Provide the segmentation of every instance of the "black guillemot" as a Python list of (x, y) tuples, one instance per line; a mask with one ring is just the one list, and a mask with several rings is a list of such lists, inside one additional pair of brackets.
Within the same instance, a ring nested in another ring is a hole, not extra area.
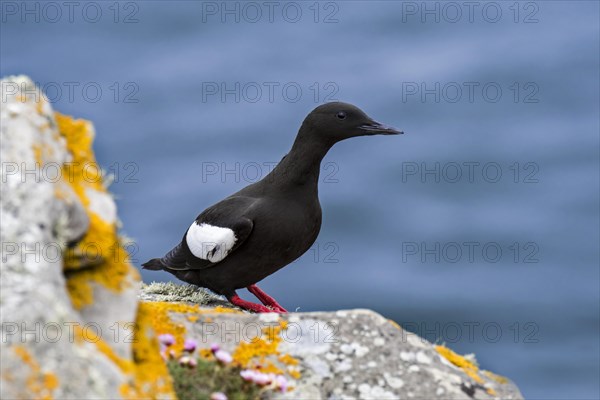
[[(192, 223), (184, 235), (182, 241), (163, 257), (153, 259), (143, 264), (143, 269), (168, 271), (185, 282), (204, 287), (224, 296), (233, 304), (241, 308), (258, 312), (287, 312), (282, 306), (258, 287), (256, 283), (292, 262), (308, 250), (316, 240), (321, 226), (322, 214), (318, 196), (318, 182), (321, 161), (331, 147), (339, 141), (353, 137), (378, 134), (391, 135), (404, 133), (395, 129), (376, 122), (355, 106), (340, 102), (333, 102), (316, 107), (303, 121), (291, 150), (271, 172), (261, 180), (246, 187), (203, 211)], [(236, 293), (236, 289), (246, 288), (260, 300), (263, 305), (243, 300)]]

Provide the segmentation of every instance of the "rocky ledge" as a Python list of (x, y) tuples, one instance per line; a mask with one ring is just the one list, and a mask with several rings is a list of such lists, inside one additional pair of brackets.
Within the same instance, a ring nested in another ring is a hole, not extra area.
[(395, 399), (400, 398), (431, 399), (522, 399), (517, 387), (507, 379), (480, 369), (473, 357), (460, 356), (444, 346), (433, 345), (370, 310), (349, 310), (325, 313), (251, 314), (233, 308), (223, 299), (198, 288), (168, 284), (140, 285), (140, 279), (124, 248), (115, 206), (92, 150), (94, 132), (92, 123), (56, 113), (31, 79), (21, 76), (1, 80), (1, 169), (0, 200), (2, 255), (0, 290), (0, 316), (2, 327), (0, 385), (0, 398), (211, 398)]
[(316, 312), (281, 314), (251, 314), (231, 307), (229, 303), (205, 290), (186, 285), (182, 286), (171, 283), (153, 283), (142, 287), (140, 298), (155, 309), (155, 315), (165, 314), (155, 323), (155, 330), (174, 334), (173, 351), (178, 354), (186, 340), (195, 342), (201, 354), (210, 354), (209, 348), (216, 345), (232, 355), (232, 360), (245, 368), (265, 370), (284, 376), (290, 385), (285, 393), (270, 392), (269, 398), (308, 399), (521, 399), (522, 395), (514, 384), (505, 378), (479, 368), (473, 356), (460, 356), (445, 346), (435, 345), (403, 329), (397, 324), (370, 310), (360, 309), (331, 312)]

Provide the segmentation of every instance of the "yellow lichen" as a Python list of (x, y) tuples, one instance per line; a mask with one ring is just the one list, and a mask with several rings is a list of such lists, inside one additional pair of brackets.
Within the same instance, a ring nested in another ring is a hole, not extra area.
[(232, 313), (239, 314), (243, 313), (242, 311), (232, 308), (225, 307), (221, 306), (217, 306), (210, 312), (221, 313)]
[(213, 309), (201, 309), (197, 304), (192, 305), (184, 303), (172, 302), (149, 302), (144, 304), (152, 311), (151, 323), (155, 331), (159, 334), (170, 334), (174, 336), (176, 342), (170, 348), (173, 352), (175, 356), (179, 355), (183, 350), (186, 330), (183, 324), (173, 322), (171, 318), (171, 313), (175, 313), (184, 314), (186, 319), (191, 322), (195, 322), (199, 320), (201, 316), (205, 318), (202, 322), (209, 322), (213, 319), (209, 317), (205, 317), (207, 314), (222, 313), (240, 313), (240, 311), (225, 307), (219, 306)]
[(283, 354), (278, 357), (279, 361), (287, 365), (294, 365), (292, 366), (298, 365), (299, 361), (293, 357), (288, 354)]
[(99, 265), (75, 272), (67, 274), (67, 287), (70, 297), (75, 308), (80, 309), (93, 303), (93, 291), (92, 282), (117, 293), (131, 286), (132, 281), (127, 278), (131, 276), (136, 279), (137, 273), (129, 263), (127, 251), (119, 244), (117, 244), (113, 255), (114, 259), (110, 262), (106, 262)]
[(241, 366), (246, 367), (250, 366), (250, 362), (256, 359), (263, 359), (268, 356), (279, 354), (278, 348), (281, 338), (279, 334), (281, 330), (281, 326), (269, 326), (262, 329), (263, 335), (249, 342), (241, 342), (232, 355), (235, 362)]
[[(55, 113), (55, 117), (60, 135), (66, 139), (67, 150), (73, 155), (71, 161), (63, 166), (63, 181), (71, 187), (86, 210), (90, 221), (89, 229), (75, 247), (64, 253), (64, 268), (67, 279), (67, 288), (74, 308), (80, 309), (94, 302), (93, 293), (95, 284), (119, 294), (139, 279), (139, 274), (129, 261), (129, 255), (123, 246), (114, 221), (106, 221), (90, 209), (90, 200), (87, 195), (88, 188), (108, 195), (103, 182), (101, 169), (96, 162), (92, 146), (94, 135), (93, 127), (90, 122)], [(113, 348), (101, 339), (95, 341), (96, 348), (117, 366), (129, 378), (121, 388), (121, 395), (126, 398), (144, 398), (175, 397), (166, 366), (160, 355), (158, 343), (151, 330), (152, 311), (144, 304), (140, 304), (137, 312), (132, 350), (133, 355), (132, 359), (124, 359), (114, 352)], [(57, 189), (57, 197), (64, 198), (61, 191)]]
[(158, 343), (151, 332), (147, 332), (150, 326), (150, 314), (144, 304), (140, 304), (135, 325), (132, 350), (133, 354), (132, 359), (127, 359), (119, 356), (105, 341), (97, 337), (87, 339), (83, 328), (75, 325), (74, 335), (77, 344), (88, 342), (93, 343), (97, 350), (104, 355), (117, 366), (127, 376), (127, 380), (120, 388), (121, 395), (127, 399), (174, 397), (172, 385), (166, 365), (160, 355)]
[(93, 282), (117, 293), (130, 286), (133, 279), (138, 279), (139, 275), (129, 262), (127, 253), (123, 247), (117, 233), (117, 228), (114, 222), (105, 221), (98, 215), (89, 209), (90, 203), (86, 193), (86, 189), (92, 189), (102, 193), (106, 193), (102, 178), (101, 170), (96, 162), (92, 146), (94, 135), (93, 127), (89, 122), (81, 119), (77, 120), (59, 113), (54, 113), (60, 134), (66, 139), (67, 148), (72, 156), (72, 160), (63, 166), (63, 180), (70, 185), (87, 211), (90, 222), (89, 228), (82, 240), (73, 248), (64, 253), (64, 268), (67, 272), (78, 271), (67, 275), (67, 288), (75, 308), (80, 309), (93, 303)]
[[(288, 354), (281, 354), (278, 348), (281, 341), (281, 331), (287, 329), (287, 320), (281, 320), (278, 325), (264, 327), (261, 336), (254, 339), (248, 342), (241, 342), (234, 351), (232, 355), (235, 364), (241, 367), (256, 369), (266, 373), (284, 374), (284, 370), (291, 376), (297, 380), (300, 376), (300, 372), (295, 366), (300, 362)], [(277, 356), (277, 360), (281, 363), (284, 369), (269, 359), (270, 356)]]
[(297, 368), (290, 367), (289, 366), (287, 370), (290, 376), (295, 379), (299, 379), (301, 377), (301, 373), (300, 372)]
[(39, 168), (42, 163), (43, 165), (43, 150), (42, 146), (38, 144), (33, 144), (32, 148), (37, 165), (35, 166)]
[[(298, 367), (299, 361), (288, 354), (281, 354), (278, 348), (281, 341), (281, 331), (287, 328), (287, 320), (282, 320), (276, 325), (268, 326), (262, 329), (260, 337), (253, 338), (252, 340), (239, 343), (232, 353), (233, 364), (242, 368), (253, 368), (265, 373), (283, 374), (285, 372), (297, 380), (301, 375)], [(172, 314), (183, 314), (186, 320), (194, 322), (201, 319), (200, 323), (209, 323), (214, 320), (210, 315), (217, 313), (238, 313), (240, 311), (224, 307), (217, 307), (213, 309), (203, 309), (196, 305), (191, 305), (183, 303), (163, 302), (150, 302), (144, 303), (151, 314), (151, 323), (157, 333), (174, 335), (175, 343), (168, 348), (176, 358), (182, 354), (186, 331), (185, 325), (172, 321)], [(207, 348), (200, 348), (197, 353), (203, 358), (209, 360), (214, 360), (213, 352)], [(280, 365), (276, 364), (270, 357), (275, 356)]]
[(471, 361), (464, 357), (454, 352), (450, 349), (442, 345), (434, 346), (440, 355), (441, 355), (454, 365), (460, 368), (471, 378), (476, 382), (482, 384), (484, 383), (483, 379), (478, 375), (479, 367)]
[(190, 305), (183, 303), (159, 302), (143, 303), (145, 308), (151, 316), (149, 320), (154, 329), (157, 334), (171, 334), (175, 339), (175, 343), (170, 347), (177, 355), (182, 352), (185, 339), (186, 327), (182, 324), (173, 322), (170, 315), (170, 312), (186, 314), (190, 314), (196, 316), (201, 312), (200, 307), (196, 305)]
[(99, 337), (95, 336), (93, 337), (87, 337), (84, 329), (77, 324), (74, 328), (74, 334), (75, 342), (80, 345), (86, 343), (93, 343), (99, 352), (103, 354), (116, 365), (125, 373), (130, 373), (134, 370), (133, 362), (130, 360), (124, 359), (115, 353), (112, 347)]
[(394, 326), (396, 328), (400, 330), (402, 329), (400, 325), (396, 322), (390, 319), (388, 319), (388, 322)]
[(202, 348), (198, 350), (198, 352), (201, 358), (209, 360), (210, 359), (214, 359), (212, 350), (208, 348)]
[(170, 376), (165, 363), (160, 354), (158, 342), (154, 336), (154, 332), (150, 332), (152, 325), (153, 312), (147, 303), (140, 303), (137, 316), (133, 345), (133, 358), (135, 365), (134, 373), (135, 377), (134, 381), (127, 387), (121, 387), (121, 393), (124, 398), (136, 399), (143, 398), (174, 397), (174, 393)]
[(498, 375), (489, 371), (485, 370), (483, 370), (482, 373), (489, 377), (491, 379), (501, 384), (505, 384), (509, 383), (509, 382), (508, 378), (504, 377), (505, 376)]
[(14, 346), (13, 350), (23, 363), (29, 367), (31, 372), (26, 379), (26, 388), (28, 396), (34, 396), (35, 398), (47, 400), (53, 399), (53, 392), (59, 386), (59, 381), (55, 374), (48, 372), (44, 372), (39, 365), (25, 347), (21, 345)]

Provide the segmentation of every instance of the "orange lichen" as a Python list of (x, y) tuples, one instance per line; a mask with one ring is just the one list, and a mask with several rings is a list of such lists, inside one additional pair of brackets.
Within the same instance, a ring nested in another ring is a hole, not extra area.
[[(300, 372), (295, 366), (299, 364), (298, 360), (288, 354), (281, 354), (278, 348), (281, 341), (281, 331), (286, 329), (288, 324), (286, 320), (281, 320), (278, 325), (264, 327), (260, 336), (248, 342), (241, 342), (232, 354), (234, 362), (239, 367), (256, 369), (266, 373), (284, 374), (284, 370), (291, 376), (297, 380), (300, 376)], [(280, 364), (279, 366), (268, 358), (275, 355)]]
[[(478, 375), (479, 369), (477, 365), (463, 356), (459, 355), (443, 345), (439, 345), (435, 347), (439, 354), (441, 355), (454, 365), (460, 368), (471, 378), (476, 382), (480, 384), (484, 384), (484, 380)], [(494, 376), (504, 379), (505, 383), (507, 382), (506, 378), (498, 376), (488, 371), (480, 371), (482, 372), (491, 378), (499, 382)], [(487, 386), (486, 391), (489, 395), (495, 396), (498, 393), (492, 388)]]
[(299, 365), (299, 360), (288, 354), (283, 354), (279, 355), (278, 360), (283, 364), (287, 366), (286, 370), (289, 375), (293, 378), (295, 379), (299, 379), (301, 375), (297, 366)]
[(26, 386), (27, 394), (36, 398), (47, 400), (53, 399), (53, 392), (59, 386), (59, 381), (55, 374), (48, 372), (43, 372), (39, 364), (35, 360), (25, 347), (21, 345), (16, 345), (13, 349), (17, 356), (21, 359), (23, 363), (29, 367), (31, 371), (26, 380)]
[[(176, 356), (182, 353), (185, 339), (186, 330), (184, 325), (180, 323), (175, 323), (171, 318), (171, 313), (184, 314), (186, 319), (191, 322), (197, 322), (201, 316), (217, 313), (240, 313), (240, 311), (225, 307), (219, 306), (212, 309), (202, 309), (197, 304), (189, 305), (191, 304), (172, 302), (150, 302), (144, 303), (152, 312), (151, 323), (155, 331), (159, 334), (170, 334), (174, 336), (176, 342), (170, 348)], [(205, 317), (202, 322), (209, 322), (213, 319), (209, 317)]]
[(72, 273), (68, 274), (67, 287), (71, 300), (76, 309), (80, 309), (93, 302), (93, 291), (92, 282), (117, 293), (131, 286), (132, 281), (127, 278), (131, 276), (136, 279), (137, 273), (129, 263), (127, 253), (120, 244), (117, 244), (113, 255), (114, 259), (110, 262), (105, 263)]
[(299, 379), (301, 376), (301, 374), (299, 370), (295, 368), (289, 367), (287, 369), (288, 374), (293, 378), (295, 379)]
[(391, 324), (396, 328), (400, 330), (402, 330), (401, 326), (396, 322), (390, 319), (388, 319), (388, 322)]
[(483, 370), (482, 373), (489, 377), (491, 379), (501, 384), (505, 384), (509, 383), (509, 382), (508, 378), (496, 374), (486, 370)]
[(279, 355), (278, 347), (281, 340), (280, 334), (281, 326), (270, 326), (263, 328), (262, 333), (264, 334), (250, 342), (241, 342), (232, 355), (235, 362), (241, 366), (248, 367), (253, 359), (263, 359), (269, 355)]
[(170, 312), (186, 314), (190, 314), (196, 317), (201, 311), (199, 305), (190, 305), (183, 303), (157, 302), (149, 302), (147, 303), (142, 303), (150, 315), (149, 321), (157, 334), (171, 334), (175, 339), (175, 343), (170, 347), (177, 355), (182, 352), (185, 339), (186, 327), (182, 324), (173, 322), (170, 315)]
[[(74, 308), (80, 309), (94, 302), (93, 294), (94, 286), (100, 286), (119, 294), (139, 279), (139, 274), (129, 261), (129, 256), (118, 235), (116, 221), (106, 221), (90, 209), (90, 200), (87, 193), (90, 189), (109, 196), (103, 182), (101, 169), (96, 162), (92, 146), (94, 135), (93, 127), (90, 122), (55, 113), (55, 117), (60, 135), (66, 139), (67, 150), (73, 155), (71, 161), (63, 166), (63, 181), (71, 187), (87, 211), (90, 223), (88, 231), (75, 247), (64, 254), (64, 268), (67, 279), (67, 288)], [(113, 348), (100, 338), (94, 342), (97, 350), (114, 363), (128, 378), (121, 388), (121, 395), (126, 398), (140, 398), (175, 397), (166, 366), (160, 355), (158, 343), (152, 332), (152, 311), (145, 304), (140, 304), (137, 312), (132, 350), (133, 355), (132, 359), (123, 358), (114, 352)], [(63, 198), (61, 191), (57, 188), (57, 197)], [(80, 340), (83, 333), (79, 332)]]
[(90, 338), (85, 336), (85, 330), (79, 326), (75, 326), (74, 333), (76, 343), (81, 344), (86, 342), (91, 343), (126, 375), (127, 380), (120, 388), (120, 392), (123, 397), (129, 399), (168, 397), (174, 397), (172, 385), (166, 365), (160, 355), (158, 343), (153, 336), (153, 332), (148, 332), (150, 321), (149, 313), (144, 304), (140, 304), (135, 325), (132, 350), (133, 354), (132, 359), (127, 359), (120, 356), (105, 341), (98, 337)]
[(93, 303), (93, 287), (92, 282), (117, 293), (130, 286), (132, 281), (139, 278), (137, 271), (129, 262), (128, 255), (122, 245), (117, 233), (117, 227), (113, 221), (106, 221), (89, 209), (90, 201), (85, 191), (90, 189), (103, 193), (107, 193), (103, 183), (101, 170), (96, 162), (92, 146), (94, 135), (93, 128), (90, 122), (55, 113), (56, 122), (60, 133), (66, 140), (67, 148), (72, 156), (72, 160), (63, 166), (63, 180), (70, 185), (87, 211), (90, 222), (89, 228), (85, 235), (73, 249), (69, 249), (64, 255), (64, 271), (79, 271), (75, 274), (68, 274), (67, 288), (75, 308), (80, 309)]
[(208, 311), (206, 312), (225, 313), (230, 313), (239, 314), (243, 313), (242, 311), (232, 308), (225, 307), (221, 306), (217, 306), (212, 311)]
[(299, 361), (293, 357), (288, 354), (283, 354), (278, 357), (278, 360), (287, 365), (291, 365), (294, 366), (299, 364)]
[(476, 364), (464, 357), (454, 352), (448, 348), (442, 345), (437, 345), (435, 347), (439, 354), (446, 358), (449, 362), (463, 370), (466, 374), (476, 382), (482, 384), (484, 383), (483, 379), (478, 375), (479, 368)]
[(41, 164), (43, 164), (43, 159), (44, 161), (43, 154), (43, 148), (42, 146), (38, 144), (33, 144), (32, 148), (36, 162), (37, 163), (36, 168), (40, 168)]
[(171, 380), (166, 364), (160, 355), (158, 342), (151, 331), (153, 312), (147, 303), (140, 303), (137, 316), (133, 345), (133, 358), (135, 365), (135, 379), (127, 386), (121, 387), (121, 393), (124, 398), (136, 399), (143, 398), (170, 397), (175, 397)]
[(198, 352), (201, 358), (208, 360), (210, 359), (214, 359), (212, 350), (208, 348), (202, 348), (198, 350)]
[(109, 359), (125, 373), (130, 373), (134, 370), (134, 366), (131, 360), (124, 359), (115, 353), (112, 347), (99, 337), (98, 336), (88, 337), (85, 330), (80, 325), (76, 325), (73, 330), (75, 342), (80, 345), (86, 343), (90, 343), (94, 345), (100, 353), (104, 354)]
[[(252, 340), (239, 343), (232, 354), (233, 364), (242, 368), (253, 368), (265, 373), (282, 374), (286, 372), (292, 377), (296, 379), (300, 378), (300, 373), (298, 369), (299, 361), (288, 354), (281, 354), (278, 348), (282, 340), (281, 331), (287, 328), (287, 320), (282, 320), (276, 325), (270, 325), (262, 329), (260, 337), (253, 338)], [(184, 325), (173, 321), (172, 314), (182, 314), (186, 320), (194, 322), (201, 319), (201, 323), (210, 323), (214, 319), (208, 315), (218, 313), (238, 313), (240, 311), (218, 306), (214, 309), (203, 309), (196, 305), (191, 305), (184, 303), (158, 302), (143, 303), (151, 313), (151, 323), (157, 333), (174, 335), (175, 343), (169, 347), (175, 357), (182, 355), (186, 329)], [(197, 353), (204, 359), (213, 360), (214, 356), (210, 348), (200, 348)], [(276, 356), (274, 361), (271, 356)]]

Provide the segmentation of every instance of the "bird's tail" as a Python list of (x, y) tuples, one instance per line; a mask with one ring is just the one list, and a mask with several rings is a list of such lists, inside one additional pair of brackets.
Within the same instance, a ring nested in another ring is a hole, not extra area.
[(170, 270), (183, 270), (188, 269), (186, 262), (186, 254), (182, 243), (180, 243), (176, 246), (163, 257), (161, 258), (155, 258), (150, 260), (142, 265), (143, 269), (159, 271), (157, 270), (167, 270), (171, 272)]
[(163, 263), (161, 258), (155, 258), (150, 260), (143, 264), (142, 263), (142, 268), (148, 270), (155, 270), (153, 271), (163, 270), (165, 267), (164, 263)]

